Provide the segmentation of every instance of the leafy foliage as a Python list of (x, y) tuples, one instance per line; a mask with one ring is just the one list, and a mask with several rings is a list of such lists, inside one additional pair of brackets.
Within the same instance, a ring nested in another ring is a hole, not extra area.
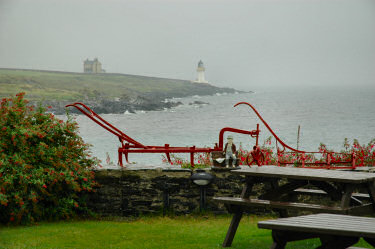
[(80, 193), (93, 191), (95, 184), (93, 172), (89, 170), (98, 163), (97, 158), (91, 158), (88, 150), (89, 145), (85, 144), (82, 139), (77, 133), (78, 126), (69, 116), (66, 122), (58, 119), (52, 114), (46, 112), (46, 108), (41, 106), (37, 107), (27, 105), (28, 101), (24, 99), (24, 93), (19, 93), (15, 97), (2, 99), (0, 107), (0, 223), (28, 223), (46, 219), (53, 219), (68, 218), (78, 213), (86, 211), (84, 203), (84, 196)]
[[(263, 164), (266, 165), (276, 165), (280, 162), (287, 162), (292, 165), (299, 166), (304, 157), (305, 163), (315, 163), (317, 166), (325, 164), (328, 152), (331, 156), (331, 163), (334, 164), (338, 162), (346, 161), (350, 162), (342, 165), (351, 165), (351, 156), (354, 152), (356, 156), (356, 166), (375, 166), (375, 139), (372, 139), (367, 145), (365, 144), (361, 145), (357, 139), (354, 139), (351, 145), (346, 137), (343, 144), (344, 149), (339, 152), (333, 152), (333, 150), (328, 149), (325, 144), (321, 143), (316, 153), (312, 153), (308, 152), (305, 154), (293, 152), (289, 152), (277, 153), (277, 149), (272, 145), (272, 137), (268, 137), (263, 143), (260, 148), (265, 157)], [(249, 151), (245, 150), (240, 145), (239, 153), (240, 165), (247, 165), (247, 158), (250, 154)]]
[[(182, 168), (192, 169), (199, 168), (205, 168), (210, 167), (212, 163), (211, 160), (210, 153), (195, 153), (194, 156), (194, 163), (195, 161), (194, 168), (191, 164), (190, 159), (183, 158), (182, 156), (179, 156), (175, 154), (170, 154), (171, 164), (172, 165), (181, 165)], [(162, 155), (162, 162), (165, 163), (169, 163), (167, 157), (164, 155)]]
[[(305, 154), (293, 152), (289, 152), (277, 153), (277, 149), (272, 145), (272, 137), (269, 137), (264, 140), (262, 145), (260, 145), (260, 149), (264, 156), (263, 165), (278, 165), (279, 162), (285, 164), (300, 166), (303, 159), (307, 163), (315, 164), (318, 166), (323, 166), (326, 162), (327, 154), (329, 153), (331, 157), (331, 162), (333, 165), (338, 162), (348, 161), (348, 163), (344, 163), (340, 165), (351, 166), (351, 156), (354, 152), (356, 156), (356, 166), (375, 166), (375, 139), (373, 139), (366, 145), (361, 145), (357, 139), (354, 139), (351, 145), (346, 137), (343, 144), (344, 149), (339, 152), (334, 152), (328, 148), (325, 144), (321, 143), (316, 153), (311, 153), (309, 152)], [(170, 156), (172, 165), (180, 165), (184, 168), (197, 168), (209, 167), (211, 164), (210, 153), (195, 153), (195, 162), (199, 162), (193, 167), (191, 165), (190, 160), (171, 154)], [(251, 152), (243, 148), (242, 144), (239, 145), (238, 155), (239, 165), (248, 165), (248, 163), (252, 161)], [(163, 163), (168, 163), (167, 159), (163, 154), (162, 159)]]

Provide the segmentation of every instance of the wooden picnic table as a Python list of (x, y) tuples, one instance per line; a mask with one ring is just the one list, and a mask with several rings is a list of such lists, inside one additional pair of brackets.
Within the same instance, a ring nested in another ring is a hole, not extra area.
[(258, 222), (258, 227), (264, 229), (271, 229), (272, 233), (273, 243), (270, 249), (284, 249), (288, 242), (319, 237), (322, 244), (319, 249), (329, 248), (342, 249), (347, 248), (357, 243), (362, 236), (369, 244), (375, 247), (375, 218), (362, 217), (345, 215), (329, 214), (321, 213), (319, 214), (307, 215), (303, 216), (284, 218), (273, 220), (262, 221)]
[[(253, 207), (260, 207), (269, 208), (278, 211), (281, 217), (288, 217), (288, 209), (294, 209), (319, 213), (332, 213), (361, 215), (374, 213), (375, 209), (375, 173), (345, 171), (321, 169), (287, 167), (266, 166), (254, 167), (231, 171), (231, 173), (245, 176), (245, 184), (240, 197), (215, 197), (214, 200), (224, 203), (230, 212), (234, 214), (225, 239), (223, 243), (223, 247), (230, 247), (243, 213), (246, 208)], [(334, 201), (338, 202), (339, 206), (330, 206), (320, 203), (316, 204), (295, 202), (294, 197), (298, 194), (320, 194), (328, 196)], [(254, 198), (250, 198), (251, 192), (255, 184), (268, 184), (270, 188), (262, 194)], [(366, 193), (353, 193), (358, 189), (364, 189)]]

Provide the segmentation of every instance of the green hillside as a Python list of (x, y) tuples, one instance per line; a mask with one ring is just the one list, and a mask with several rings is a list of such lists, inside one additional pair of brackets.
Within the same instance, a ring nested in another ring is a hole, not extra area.
[(209, 95), (218, 92), (234, 92), (235, 89), (214, 87), (208, 84), (198, 84), (183, 80), (169, 79), (121, 74), (92, 74), (28, 70), (4, 69), (0, 69), (0, 97), (5, 97), (20, 92), (26, 92), (29, 99), (36, 100), (45, 100), (66, 101), (87, 99), (108, 98), (110, 99), (125, 96), (144, 96), (165, 98), (170, 97), (181, 97), (193, 95)]

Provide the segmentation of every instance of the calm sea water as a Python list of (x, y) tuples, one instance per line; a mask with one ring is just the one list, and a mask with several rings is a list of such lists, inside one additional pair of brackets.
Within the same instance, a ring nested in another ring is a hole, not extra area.
[[(212, 147), (217, 143), (220, 129), (224, 127), (231, 127), (248, 130), (256, 129), (256, 124), (260, 123), (261, 135), (260, 142), (271, 135), (252, 110), (244, 105), (233, 107), (237, 102), (244, 101), (251, 103), (280, 138), (290, 146), (296, 147), (298, 125), (301, 125), (300, 142), (300, 150), (316, 151), (321, 142), (325, 143), (328, 147), (338, 151), (342, 149), (344, 138), (353, 139), (359, 139), (360, 143), (368, 143), (375, 135), (375, 87), (373, 88), (343, 88), (337, 89), (315, 88), (268, 89), (253, 93), (212, 96), (196, 97), (177, 99), (185, 104), (171, 110), (148, 112), (140, 112), (136, 114), (106, 114), (101, 116), (136, 140), (146, 145), (162, 145), (167, 143), (173, 146), (207, 146)], [(116, 137), (103, 129), (83, 115), (78, 115), (76, 119), (80, 127), (80, 132), (86, 142), (93, 145), (92, 150), (93, 154), (105, 162), (107, 151), (113, 161), (117, 163), (117, 149), (119, 143)], [(130, 161), (145, 164), (161, 164), (161, 154), (130, 154)], [(250, 149), (255, 143), (254, 139), (244, 135), (234, 134), (234, 141), (237, 145), (241, 144), (246, 149)], [(196, 100), (206, 102), (210, 104), (200, 106), (188, 104)]]

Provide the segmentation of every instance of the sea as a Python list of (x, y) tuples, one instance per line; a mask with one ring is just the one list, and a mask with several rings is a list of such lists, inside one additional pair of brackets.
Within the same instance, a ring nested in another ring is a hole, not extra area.
[[(350, 142), (357, 138), (361, 144), (366, 144), (375, 138), (375, 87), (310, 87), (268, 88), (256, 90), (251, 93), (219, 94), (211, 96), (195, 96), (184, 98), (176, 98), (168, 101), (180, 101), (184, 104), (174, 108), (161, 111), (138, 111), (134, 115), (125, 111), (124, 114), (106, 114), (100, 115), (106, 120), (137, 141), (145, 145), (195, 146), (200, 147), (212, 147), (219, 142), (219, 133), (222, 128), (229, 127), (247, 130), (255, 130), (258, 123), (260, 127), (260, 145), (272, 135), (253, 111), (246, 105), (233, 106), (239, 102), (247, 102), (253, 105), (279, 138), (292, 147), (297, 148), (297, 136), (298, 126), (300, 126), (299, 149), (307, 151), (317, 151), (320, 143), (325, 143), (330, 150), (339, 151), (343, 149), (344, 138), (348, 138)], [(74, 117), (79, 125), (79, 132), (85, 142), (92, 145), (91, 152), (106, 165), (107, 153), (112, 163), (117, 164), (117, 149), (120, 144), (116, 136), (110, 133), (83, 115), (78, 115)], [(163, 165), (161, 154), (130, 154), (129, 158), (130, 162), (136, 165)], [(255, 143), (255, 139), (249, 136), (233, 133), (234, 143), (246, 150), (250, 150)], [(186, 154), (176, 155), (183, 158), (188, 158)], [(193, 104), (196, 100), (207, 104)], [(275, 147), (275, 141), (273, 137), (271, 146)]]

